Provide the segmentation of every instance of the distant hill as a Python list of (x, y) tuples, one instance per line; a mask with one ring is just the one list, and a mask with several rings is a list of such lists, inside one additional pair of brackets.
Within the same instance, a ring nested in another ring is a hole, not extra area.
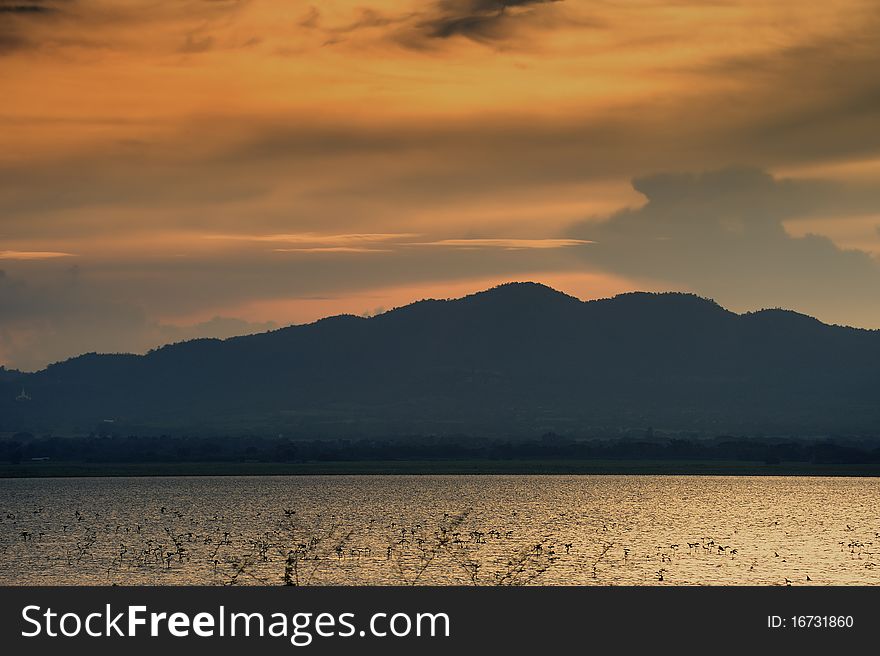
[[(536, 283), (512, 283), (456, 300), (425, 300), (369, 318), (345, 315), (240, 338), (196, 340), (167, 346), (143, 356), (86, 354), (29, 375), (5, 371), (0, 378), (0, 430), (142, 432), (211, 432), (313, 436), (351, 436), (425, 434), (530, 435), (549, 430), (577, 435), (603, 428), (649, 427), (716, 434), (728, 431), (775, 434), (880, 433), (880, 332), (832, 326), (790, 311), (769, 310), (739, 315), (694, 295), (633, 293), (587, 303)], [(24, 386), (31, 400), (15, 400)]]

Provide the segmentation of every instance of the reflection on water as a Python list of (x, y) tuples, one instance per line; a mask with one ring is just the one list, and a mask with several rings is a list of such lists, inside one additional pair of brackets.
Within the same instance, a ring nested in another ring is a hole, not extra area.
[(865, 478), (699, 477), (676, 476), (318, 476), (314, 477), (210, 477), (6, 480), (0, 482), (0, 584), (509, 584), (620, 584), (629, 585), (706, 584), (880, 584), (880, 480)]

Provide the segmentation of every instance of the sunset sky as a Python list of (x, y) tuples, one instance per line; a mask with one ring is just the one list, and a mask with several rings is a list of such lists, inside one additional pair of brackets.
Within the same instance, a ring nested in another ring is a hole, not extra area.
[(454, 297), (510, 280), (538, 280), (584, 299), (633, 290), (689, 290), (738, 311), (783, 306), (841, 324), (880, 328), (880, 5), (877, 1), (697, 0), (418, 0), (0, 0), (0, 364), (30, 370), (85, 351), (135, 351), (195, 336), (229, 336), (341, 313), (370, 314), (425, 297)]

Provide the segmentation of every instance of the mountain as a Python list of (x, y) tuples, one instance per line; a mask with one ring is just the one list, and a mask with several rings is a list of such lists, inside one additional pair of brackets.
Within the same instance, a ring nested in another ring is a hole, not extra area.
[[(714, 433), (741, 431), (780, 434), (874, 433), (880, 430), (880, 332), (826, 325), (806, 316), (778, 309), (738, 315), (707, 299), (682, 293), (631, 293), (587, 303), (536, 283), (512, 283), (455, 300), (424, 300), (369, 318), (344, 315), (260, 334), (223, 340), (203, 339), (170, 345), (141, 356), (85, 354), (32, 374), (5, 373), (0, 379), (0, 430), (88, 432), (99, 426), (110, 432), (211, 432), (313, 436), (347, 436), (424, 434), (531, 435), (550, 430), (576, 435), (605, 428), (653, 428)], [(24, 387), (31, 400), (15, 400)]]

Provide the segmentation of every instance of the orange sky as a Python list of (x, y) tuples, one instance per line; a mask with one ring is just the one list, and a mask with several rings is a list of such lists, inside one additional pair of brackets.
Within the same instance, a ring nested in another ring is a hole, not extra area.
[(694, 1), (384, 0), (293, 2), (250, 0), (0, 0), (0, 363), (29, 369), (88, 350), (142, 350), (166, 341), (204, 334), (226, 335), (342, 312), (365, 313), (428, 296), (454, 296), (508, 280), (536, 279), (587, 299), (634, 289), (682, 289), (708, 295), (737, 311), (778, 304), (841, 323), (880, 327), (875, 254), (880, 252), (880, 45), (880, 10), (874, 0), (804, 3), (792, 0), (698, 2)]

